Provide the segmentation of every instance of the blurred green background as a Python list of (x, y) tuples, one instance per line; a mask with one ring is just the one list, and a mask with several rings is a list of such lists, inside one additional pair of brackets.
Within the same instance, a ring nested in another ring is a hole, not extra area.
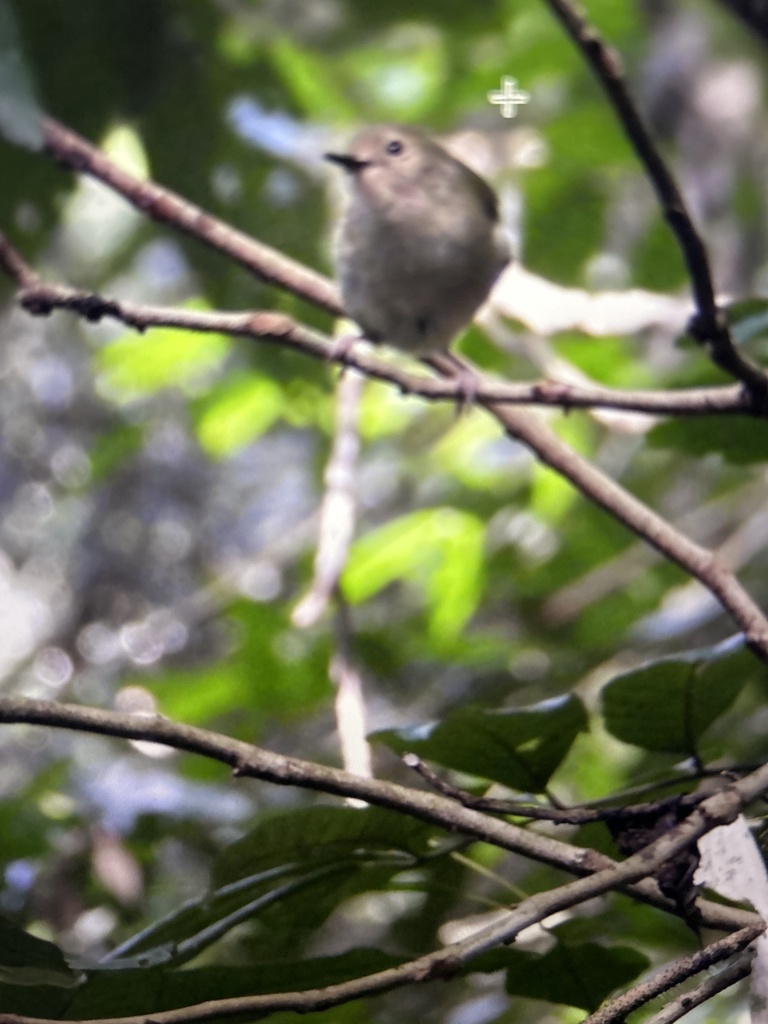
[[(257, 238), (326, 273), (338, 184), (320, 155), (360, 125), (386, 119), (418, 124), (443, 138), (494, 182), (519, 259), (461, 349), (499, 376), (659, 388), (727, 382), (682, 334), (691, 305), (682, 262), (643, 173), (592, 75), (542, 1), (373, 3), (368, 0), (0, 0), (0, 122), (6, 134), (34, 144), (35, 104), (103, 148), (119, 165), (157, 180)], [(63, 312), (38, 320), (13, 307), (11, 282), (0, 279), (0, 685), (4, 692), (110, 707), (156, 707), (163, 714), (313, 760), (340, 764), (329, 663), (337, 642), (333, 611), (305, 630), (290, 615), (310, 584), (338, 371), (287, 349), (180, 331), (127, 332), (109, 320), (93, 326)], [(759, 762), (765, 757), (766, 673), (736, 641), (714, 649), (735, 630), (710, 595), (505, 437), (483, 412), (421, 402), (369, 381), (361, 398), (355, 539), (343, 581), (378, 775), (412, 781), (392, 751), (415, 748), (469, 788), (544, 794), (575, 804), (694, 775), (697, 768)], [(23, 973), (0, 981), (0, 1010), (72, 1016), (155, 1011), (184, 1002), (255, 990), (254, 963), (264, 990), (320, 986), (435, 948), (453, 920), (486, 912), (563, 880), (556, 872), (479, 845), (465, 849), (415, 822), (230, 778), (207, 761), (89, 736), (7, 726), (0, 733), (0, 912), (8, 922), (0, 951), (19, 950), (19, 929), (91, 964), (153, 922), (160, 924), (111, 971), (95, 971), (81, 991), (51, 946), (30, 948)], [(718, 291), (729, 300), (761, 297), (767, 277), (765, 44), (715, 2), (588, 0), (587, 14), (623, 56), (631, 91), (678, 178), (708, 244)], [(145, 219), (102, 186), (77, 177), (32, 148), (0, 140), (0, 227), (43, 276), (138, 302), (226, 309), (277, 308), (327, 332), (329, 315), (267, 287), (204, 246)], [(761, 605), (768, 604), (763, 421), (548, 412), (547, 421), (563, 438), (697, 541), (718, 549)], [(328, 1021), (572, 1022), (646, 965), (697, 947), (694, 933), (660, 913), (615, 896), (559, 925), (554, 950), (572, 950), (573, 982), (541, 946), (507, 952), (470, 976), (326, 1012)], [(765, 357), (765, 303), (757, 300), (734, 314), (752, 358)], [(486, 99), (508, 74), (531, 99), (508, 121)], [(572, 840), (612, 851), (607, 833), (587, 829)], [(129, 958), (150, 949), (150, 968)], [(587, 984), (583, 962), (600, 963)]]

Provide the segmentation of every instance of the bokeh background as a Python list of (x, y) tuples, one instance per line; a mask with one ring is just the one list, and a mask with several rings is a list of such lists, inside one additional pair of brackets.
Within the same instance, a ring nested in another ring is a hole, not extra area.
[[(632, 389), (727, 382), (683, 331), (692, 308), (684, 267), (645, 176), (590, 71), (541, 0), (373, 2), (345, 0), (0, 0), (0, 88), (26, 115), (34, 101), (139, 176), (150, 176), (259, 239), (327, 273), (338, 184), (321, 154), (362, 124), (385, 120), (419, 124), (439, 136), (495, 183), (518, 258), (461, 350), (485, 369), (513, 380), (545, 376)], [(170, 330), (131, 333), (110, 320), (93, 325), (63, 312), (35, 319), (14, 306), (10, 281), (0, 285), (0, 686), (7, 693), (160, 713), (316, 761), (340, 763), (330, 662), (339, 641), (333, 609), (306, 630), (290, 617), (310, 584), (324, 474), (333, 434), (336, 369), (280, 347)], [(468, 708), (515, 710), (574, 693), (587, 709), (546, 787), (562, 801), (581, 802), (686, 773), (694, 759), (712, 765), (757, 763), (765, 757), (765, 678), (750, 664), (694, 752), (623, 742), (605, 726), (599, 690), (643, 662), (725, 640), (736, 628), (707, 593), (506, 438), (483, 412), (423, 402), (369, 381), (361, 397), (355, 538), (345, 578), (348, 639), (364, 688), (369, 730), (394, 729)], [(5, 726), (0, 736), (0, 913), (71, 954), (94, 958), (206, 891), (213, 866), (246, 830), (319, 802), (308, 794), (229, 779), (221, 768), (167, 750), (48, 730)], [(724, 301), (757, 300), (733, 312), (752, 358), (761, 359), (768, 284), (766, 41), (723, 2), (588, 0), (587, 14), (622, 54), (631, 91), (676, 175), (709, 247), (715, 281)], [(0, 226), (44, 277), (138, 302), (230, 309), (278, 308), (323, 331), (335, 328), (328, 315), (264, 285), (203, 246), (152, 223), (103, 186), (56, 166), (44, 154), (0, 141)], [(643, 415), (549, 412), (546, 418), (561, 436), (698, 542), (719, 549), (760, 604), (768, 603), (765, 426), (739, 417), (656, 421)], [(373, 946), (393, 955), (432, 947), (448, 923), (553, 884), (556, 873), (482, 847), (446, 858), (429, 874), (369, 879), (307, 922), (300, 905), (228, 931), (201, 962), (239, 966), (264, 953), (316, 956)], [(580, 1021), (584, 1012), (507, 994), (497, 974), (488, 973), (329, 1012), (328, 1021)], [(662, 914), (617, 900), (570, 927), (610, 943), (628, 934), (653, 962), (696, 945), (694, 935)], [(507, 74), (531, 99), (508, 121), (486, 99)], [(376, 772), (409, 780), (391, 749), (374, 744)]]

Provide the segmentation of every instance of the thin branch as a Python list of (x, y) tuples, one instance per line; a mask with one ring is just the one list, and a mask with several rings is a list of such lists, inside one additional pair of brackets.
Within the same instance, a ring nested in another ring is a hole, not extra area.
[[(311, 356), (355, 368), (368, 377), (393, 384), (403, 393), (431, 400), (459, 401), (463, 398), (462, 382), (413, 373), (372, 353), (366, 345), (358, 345), (339, 356), (328, 336), (308, 328), (285, 315), (268, 311), (230, 312), (199, 311), (147, 305), (109, 299), (88, 291), (41, 281), (0, 233), (0, 266), (22, 286), (17, 298), (20, 305), (33, 315), (46, 316), (55, 309), (69, 310), (93, 322), (109, 316), (141, 332), (157, 326), (226, 334), (285, 345)], [(754, 414), (755, 406), (748, 392), (739, 385), (688, 389), (669, 392), (650, 390), (619, 391), (610, 388), (579, 386), (552, 381), (514, 384), (484, 378), (477, 383), (475, 399), (494, 403), (543, 405), (566, 409), (603, 407), (659, 415)]]
[[(231, 767), (237, 776), (256, 778), (279, 785), (290, 785), (343, 797), (349, 797), (404, 813), (452, 832), (474, 838), (579, 876), (618, 867), (615, 862), (605, 855), (538, 834), (463, 807), (445, 797), (382, 780), (365, 778), (331, 767), (275, 753), (211, 731), (160, 718), (150, 718), (118, 712), (25, 698), (0, 697), (0, 723), (19, 723), (53, 727), (158, 743), (203, 756)], [(699, 905), (702, 924), (731, 932), (760, 920), (753, 913), (702, 900)], [(629, 891), (636, 898), (679, 916), (679, 908), (660, 893), (656, 883), (646, 879), (632, 886)], [(729, 788), (744, 786), (744, 779)]]
[(705, 1003), (721, 992), (731, 987), (750, 975), (752, 968), (750, 955), (744, 955), (733, 964), (727, 966), (717, 973), (703, 980), (699, 985), (680, 994), (657, 1014), (645, 1020), (643, 1024), (672, 1024), (688, 1014), (692, 1010)]
[[(558, 912), (652, 875), (671, 858), (682, 852), (709, 830), (733, 819), (744, 804), (768, 789), (768, 766), (764, 766), (751, 776), (710, 797), (681, 824), (620, 864), (615, 864), (553, 890), (536, 893), (480, 932), (409, 962), (360, 978), (319, 989), (217, 1000), (150, 1015), (153, 1024), (190, 1024), (194, 1022), (229, 1019), (246, 1014), (263, 1016), (280, 1011), (308, 1012), (321, 1010), (414, 983), (451, 978), (482, 953), (509, 943), (525, 929)], [(0, 1024), (51, 1024), (38, 1019), (0, 1013)], [(103, 1019), (99, 1024), (147, 1024), (147, 1015)], [(765, 927), (762, 921), (757, 925), (751, 922), (750, 929), (755, 935)]]
[(746, 386), (761, 409), (768, 409), (768, 373), (743, 356), (734, 345), (724, 316), (717, 305), (708, 256), (702, 239), (695, 226), (673, 176), (659, 152), (626, 86), (619, 54), (604, 41), (571, 0), (545, 0), (581, 51), (605, 91), (629, 140), (646, 171), (656, 194), (664, 216), (678, 243), (688, 270), (697, 311), (689, 326), (690, 334), (705, 345), (715, 364)]
[[(50, 116), (42, 119), (45, 149), (60, 163), (101, 180), (154, 220), (172, 225), (229, 257), (259, 277), (339, 316), (343, 312), (337, 287), (328, 278), (230, 226), (172, 191), (151, 181), (141, 181), (115, 165), (95, 146)], [(680, 241), (689, 264), (698, 310), (696, 333), (712, 347), (715, 361), (749, 388), (763, 412), (768, 385), (767, 376), (747, 362), (734, 349), (715, 302), (706, 253), (672, 178), (654, 147), (625, 88), (619, 70), (618, 59), (564, 0), (547, 0), (587, 55), (600, 77), (652, 179), (670, 225)]]
[(740, 952), (763, 933), (766, 927), (764, 923), (745, 928), (710, 944), (692, 955), (679, 958), (655, 972), (650, 978), (634, 986), (630, 990), (615, 998), (584, 1020), (582, 1024), (623, 1024), (627, 1016), (659, 995), (680, 984), (689, 978)]
[(40, 277), (24, 259), (19, 251), (13, 246), (5, 235), (0, 232), (0, 265), (6, 272), (10, 278), (16, 282), (21, 289), (34, 288), (42, 283)]
[[(334, 626), (335, 649), (330, 663), (329, 674), (336, 687), (335, 712), (343, 768), (356, 775), (372, 778), (373, 774), (371, 747), (368, 741), (367, 714), (362, 676), (352, 652), (352, 632), (349, 611), (343, 599), (339, 597)], [(361, 801), (349, 801), (357, 806)]]
[[(410, 752), (401, 756), (404, 764), (413, 770), (435, 790), (443, 795), (455, 800), (463, 806), (487, 813), (519, 817), (565, 825), (577, 825), (619, 819), (631, 820), (633, 816), (661, 815), (664, 811), (675, 807), (688, 808), (695, 806), (705, 798), (706, 793), (698, 792), (689, 794), (681, 793), (641, 803), (598, 808), (590, 807), (553, 807), (511, 800), (476, 796), (451, 784), (436, 772), (417, 755)], [(679, 785), (683, 780), (677, 779), (674, 784)], [(692, 775), (688, 782), (697, 781)]]

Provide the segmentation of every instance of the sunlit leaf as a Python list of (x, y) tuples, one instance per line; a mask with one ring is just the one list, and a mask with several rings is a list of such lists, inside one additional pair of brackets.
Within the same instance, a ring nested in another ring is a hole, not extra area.
[(156, 328), (143, 334), (127, 333), (99, 351), (96, 361), (103, 388), (120, 399), (127, 400), (171, 386), (188, 388), (203, 381), (222, 364), (229, 350), (229, 341), (224, 335), (171, 328)]
[(249, 443), (266, 431), (281, 414), (284, 402), (282, 390), (276, 383), (265, 377), (252, 377), (229, 381), (214, 395), (206, 399), (203, 410), (198, 419), (197, 428), (202, 447), (212, 455), (218, 457), (226, 456)]
[(423, 586), (430, 607), (430, 627), (436, 638), (449, 638), (457, 635), (475, 611), (482, 587), (484, 526), (477, 517), (454, 509), (438, 508), (411, 513), (368, 534), (354, 546), (343, 580), (345, 593), (350, 601), (357, 603), (370, 598), (397, 580), (405, 579)]
[(302, 110), (308, 115), (321, 118), (325, 122), (354, 123), (356, 112), (336, 80), (336, 69), (333, 63), (322, 59), (310, 48), (296, 45), (288, 35), (282, 34), (273, 40), (269, 50), (272, 61), (282, 77), (288, 91)]

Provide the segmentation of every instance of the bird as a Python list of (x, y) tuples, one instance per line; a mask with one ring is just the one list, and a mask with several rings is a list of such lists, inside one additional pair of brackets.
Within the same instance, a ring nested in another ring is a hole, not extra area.
[(347, 152), (327, 152), (323, 156), (346, 171), (348, 197), (334, 240), (334, 261), (345, 313), (360, 326), (366, 339), (388, 345), (422, 358), (448, 353), (452, 343), (472, 319), (511, 258), (510, 246), (500, 222), (497, 196), (486, 181), (419, 129), (393, 124), (367, 126), (352, 139)]

